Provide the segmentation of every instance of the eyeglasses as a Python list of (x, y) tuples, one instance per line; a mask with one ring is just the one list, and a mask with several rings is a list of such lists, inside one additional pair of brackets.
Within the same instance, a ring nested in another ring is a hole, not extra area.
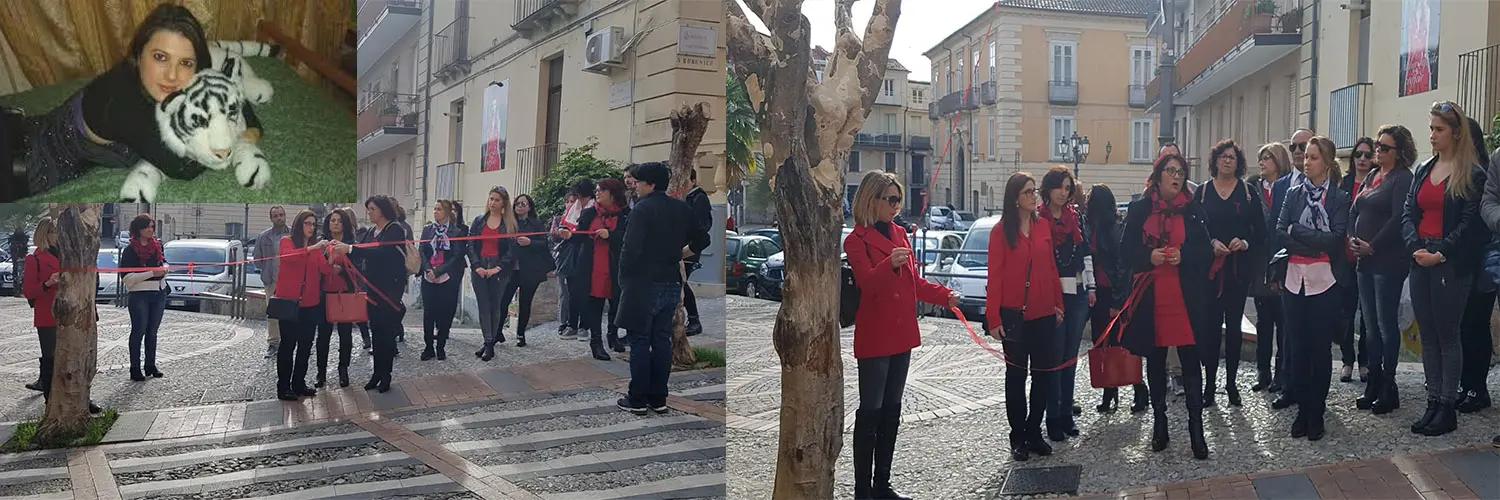
[(1218, 158), (1221, 160), (1237, 161), (1238, 159), (1237, 155), (1227, 154), (1226, 155), (1222, 155)]
[(900, 205), (904, 199), (900, 196), (889, 196), (882, 199), (892, 206)]
[(1163, 169), (1162, 174), (1178, 178), (1184, 177), (1186, 172), (1183, 169), (1175, 167), (1170, 167)]
[(1306, 151), (1307, 147), (1307, 142), (1299, 142), (1291, 144), (1290, 151), (1294, 153), (1298, 152), (1302, 152)]
[(1388, 153), (1396, 150), (1396, 146), (1387, 145), (1387, 144), (1382, 143), (1377, 145), (1377, 150), (1382, 153)]
[(1351, 159), (1373, 158), (1374, 154), (1373, 152), (1361, 151), (1355, 151), (1351, 153)]
[(1032, 196), (1036, 196), (1039, 190), (1035, 188), (1026, 188), (1020, 191), (1020, 195), (1029, 197)]

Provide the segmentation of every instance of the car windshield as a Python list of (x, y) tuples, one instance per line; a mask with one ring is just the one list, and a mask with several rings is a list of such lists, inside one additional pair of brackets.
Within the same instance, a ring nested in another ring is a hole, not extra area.
[(97, 268), (113, 268), (117, 266), (118, 254), (114, 252), (99, 252), (97, 259)]
[[(225, 266), (205, 265), (211, 263), (223, 263), (227, 261), (226, 250), (217, 248), (195, 247), (178, 246), (165, 248), (165, 260), (172, 265), (185, 265), (189, 263), (194, 263), (193, 275), (214, 275), (224, 272)], [(188, 268), (172, 269), (169, 274), (179, 274), (184, 275), (188, 274)]]
[(961, 212), (956, 212), (957, 219), (963, 221), (972, 222), (977, 220), (976, 216), (972, 213), (959, 211)]
[(738, 256), (741, 240), (737, 239), (726, 239), (726, 255), (733, 259), (737, 258)]
[[(962, 250), (987, 250), (992, 226), (980, 226), (976, 225), (969, 232), (962, 245)], [(987, 267), (987, 254), (980, 253), (978, 254), (960, 254), (956, 260), (958, 265), (970, 270)]]

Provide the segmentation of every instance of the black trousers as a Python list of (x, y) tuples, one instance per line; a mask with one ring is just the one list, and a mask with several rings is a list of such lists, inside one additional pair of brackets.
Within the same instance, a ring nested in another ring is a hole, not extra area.
[[(1189, 410), (1202, 409), (1194, 407), (1202, 404), (1202, 371), (1192, 368), (1200, 366), (1201, 362), (1197, 345), (1184, 345), (1175, 347), (1182, 368), (1182, 382), (1185, 388), (1186, 403)], [(1159, 347), (1152, 353), (1148, 353), (1145, 359), (1146, 365), (1147, 384), (1154, 413), (1164, 414), (1167, 389), (1167, 378), (1166, 359), (1168, 347)]]
[(389, 380), (393, 367), (393, 363), (397, 348), (396, 339), (401, 330), (400, 319), (404, 312), (387, 307), (371, 304), (368, 307), (373, 347), (373, 376), (385, 380)]
[(317, 360), (317, 381), (325, 381), (332, 334), (337, 329), (339, 339), (338, 368), (340, 373), (344, 373), (350, 364), (353, 323), (342, 323), (334, 324), (324, 321), (318, 325), (316, 344)]
[(1482, 391), (1485, 387), (1493, 347), (1490, 333), (1490, 320), (1493, 309), (1496, 303), (1497, 293), (1493, 291), (1487, 292), (1470, 291), (1460, 332), (1462, 367), (1460, 378), (1460, 388), (1465, 391)]
[(1198, 346), (1204, 372), (1204, 379), (1207, 384), (1215, 384), (1222, 345), (1226, 385), (1235, 379), (1241, 355), (1243, 338), (1243, 318), (1248, 292), (1248, 286), (1234, 283), (1225, 283), (1218, 297), (1212, 300), (1213, 316), (1217, 322), (1222, 322), (1222, 330), (1216, 326), (1194, 337)]
[(516, 333), (520, 339), (524, 337), (530, 318), (533, 300), (540, 283), (524, 283), (519, 272), (511, 273), (509, 281), (505, 284), (500, 298), (499, 317), (499, 324), (504, 325), (508, 319), (509, 305), (519, 292), (519, 301)]
[[(686, 313), (686, 322), (691, 323), (698, 322), (700, 317), (694, 294), (686, 279), (682, 282), (683, 296), (683, 302)], [(685, 278), (690, 278), (692, 273), (700, 266), (700, 263), (694, 262), (685, 262)]]
[(1281, 299), (1278, 295), (1254, 298), (1257, 316), (1257, 343), (1256, 347), (1257, 369), (1262, 376), (1271, 378), (1274, 383), (1282, 384), (1286, 383), (1284, 342), (1285, 332), (1285, 321)]
[(323, 323), (325, 309), (321, 306), (300, 307), (297, 321), (280, 320), (281, 336), (277, 356), (277, 389), (279, 393), (307, 388), (306, 375), (315, 333), (317, 326)]
[[(1037, 371), (1036, 368), (1048, 368), (1057, 366), (1063, 359), (1056, 349), (1059, 344), (1054, 337), (1058, 324), (1056, 315), (1023, 322), (1019, 332), (1007, 332), (1002, 344), (1006, 359), (1005, 390), (1007, 418), (1012, 434), (1039, 433), (1046, 406), (1056, 394), (1047, 388), (1054, 387), (1058, 371)], [(1026, 393), (1026, 379), (1028, 374), (1034, 379), (1029, 399)]]
[(57, 327), (36, 327), (40, 345), (41, 355), (39, 362), (39, 384), (44, 394), (49, 393), (54, 367), (57, 333)]
[(1328, 311), (1338, 311), (1347, 292), (1346, 285), (1336, 285), (1323, 293), (1311, 296), (1284, 292), (1283, 297), (1290, 350), (1291, 380), (1295, 383), (1286, 387), (1287, 396), (1299, 404), (1299, 411), (1313, 418), (1324, 418), (1330, 384), (1332, 360), (1331, 336), (1338, 328), (1342, 320), (1339, 316), (1327, 314)]
[[(1342, 301), (1340, 315), (1343, 325), (1343, 331), (1339, 339), (1342, 363), (1347, 367), (1356, 363), (1362, 367), (1367, 366), (1367, 352), (1365, 338), (1365, 314), (1359, 311), (1359, 296), (1357, 287), (1349, 287), (1339, 286), (1339, 291)], [(1359, 329), (1357, 343), (1355, 329), (1357, 325)], [(1486, 329), (1489, 322), (1486, 317)]]
[(424, 303), (423, 317), (424, 335), (424, 341), (430, 348), (435, 340), (440, 344), (445, 344), (448, 338), (452, 323), (457, 309), (462, 280), (457, 277), (453, 277), (443, 284), (432, 283), (422, 280), (422, 295)]

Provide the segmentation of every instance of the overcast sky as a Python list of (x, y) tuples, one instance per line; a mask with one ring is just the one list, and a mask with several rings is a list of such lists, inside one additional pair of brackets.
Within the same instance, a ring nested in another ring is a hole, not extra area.
[[(943, 38), (954, 32), (986, 10), (994, 6), (994, 0), (942, 0), (940, 9), (936, 7), (937, 1), (905, 0), (901, 12), (890, 56), (912, 71), (908, 79), (928, 82), (931, 78), (931, 63), (922, 53), (941, 42)], [(805, 0), (803, 12), (812, 25), (812, 43), (832, 50), (834, 46), (834, 0)], [(855, 33), (862, 36), (874, 6), (875, 0), (859, 0), (853, 7)]]

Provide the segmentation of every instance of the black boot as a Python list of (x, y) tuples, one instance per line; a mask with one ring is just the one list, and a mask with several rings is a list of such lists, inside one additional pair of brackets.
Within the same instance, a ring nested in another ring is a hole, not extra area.
[(364, 386), (364, 390), (368, 391), (376, 389), (380, 385), (381, 377), (377, 374), (371, 376), (370, 380)]
[(1237, 381), (1231, 378), (1232, 379), (1227, 380), (1225, 387), (1228, 401), (1230, 406), (1234, 407), (1238, 407), (1242, 406), (1242, 400), (1237, 385)]
[[(1394, 371), (1386, 371), (1378, 375), (1382, 382), (1382, 386), (1381, 391), (1377, 399), (1372, 405), (1372, 413), (1378, 415), (1385, 414), (1400, 408), (1400, 401), (1398, 387), (1394, 379)], [(1378, 376), (1374, 371), (1371, 374), (1372, 377)]]
[(431, 359), (435, 357), (435, 351), (433, 343), (430, 340), (425, 343), (424, 349), (419, 358), (422, 361), (426, 361)]
[(882, 499), (910, 500), (912, 499), (895, 491), (890, 483), (890, 479), (901, 415), (901, 408), (899, 404), (892, 405), (888, 404), (881, 411), (880, 425), (876, 437), (874, 452), (874, 462), (871, 494), (871, 498)]
[(686, 336), (694, 336), (702, 333), (703, 329), (699, 317), (688, 317), (684, 332)]
[(45, 392), (45, 385), (43, 372), (47, 369), (48, 363), (45, 358), (39, 358), (39, 375), (36, 381), (25, 384), (26, 388), (34, 391)]
[(1153, 429), (1151, 442), (1152, 452), (1159, 452), (1167, 448), (1169, 440), (1165, 401), (1166, 387), (1156, 387), (1151, 392), (1151, 405), (1153, 412)]
[(1307, 412), (1301, 407), (1299, 407), (1293, 423), (1292, 423), (1290, 435), (1294, 438), (1302, 438), (1306, 436), (1308, 432), (1308, 417)]
[(146, 376), (143, 374), (139, 368), (132, 367), (130, 371), (130, 380), (138, 382), (146, 380)]
[(1131, 413), (1135, 414), (1143, 412), (1150, 407), (1150, 401), (1149, 392), (1144, 384), (1135, 384), (1133, 387), (1133, 403), (1130, 409)]
[(1027, 431), (1029, 450), (1034, 454), (1038, 456), (1050, 456), (1053, 452), (1051, 445), (1043, 436), (1040, 426), (1034, 426)]
[(1096, 408), (1096, 411), (1100, 413), (1114, 413), (1118, 408), (1119, 401), (1117, 388), (1108, 388), (1104, 390), (1101, 402)]
[(1363, 395), (1355, 400), (1357, 409), (1365, 410), (1372, 409), (1375, 402), (1379, 397), (1383, 390), (1381, 374), (1378, 370), (1368, 374), (1367, 384)]
[(1429, 397), (1426, 410), (1422, 417), (1413, 423), (1410, 427), (1411, 432), (1416, 433), (1421, 433), (1435, 418), (1439, 410), (1439, 400), (1435, 398)]
[(1208, 377), (1202, 390), (1202, 406), (1206, 408), (1216, 406), (1216, 390), (1217, 392), (1216, 382), (1213, 376)]
[(601, 334), (597, 331), (591, 332), (590, 343), (592, 355), (595, 359), (603, 361), (608, 361), (611, 359), (604, 345), (604, 341)]
[(1457, 428), (1457, 414), (1454, 403), (1440, 403), (1438, 410), (1433, 419), (1420, 432), (1421, 434), (1434, 437), (1439, 436), (1455, 431)]
[(516, 347), (526, 347), (527, 345), (526, 339), (524, 331), (518, 331), (517, 336), (517, 340)]
[(617, 353), (624, 353), (626, 350), (624, 345), (620, 340), (616, 332), (611, 332), (606, 335), (607, 344), (609, 349)]
[(446, 360), (446, 344), (447, 338), (440, 337), (436, 340), (435, 353), (435, 358), (440, 361)]
[(853, 454), (855, 485), (855, 498), (861, 500), (871, 498), (871, 490), (874, 452), (879, 428), (880, 411), (876, 410), (857, 409), (855, 419), (853, 445)]
[(494, 356), (494, 344), (490, 343), (486, 343), (481, 350), (480, 355), (480, 359), (483, 361), (490, 361)]
[(1257, 370), (1257, 380), (1251, 389), (1255, 392), (1259, 392), (1270, 386), (1271, 382), (1271, 376), (1268, 369), (1263, 369)]
[(1029, 459), (1028, 437), (1022, 432), (1018, 432), (1013, 430), (1010, 434), (1010, 456), (1012, 461), (1025, 461)]
[(342, 365), (338, 370), (339, 379), (340, 387), (347, 387), (350, 385), (347, 367)]
[(381, 393), (385, 393), (390, 390), (391, 378), (390, 374), (384, 374), (381, 378), (377, 386), (377, 391)]
[(1466, 391), (1466, 398), (1464, 404), (1458, 405), (1454, 405), (1458, 412), (1465, 413), (1472, 413), (1491, 407), (1491, 398), (1486, 388), (1482, 386), (1478, 388)]
[[(1205, 403), (1211, 399), (1205, 397), (1208, 393), (1200, 392), (1195, 381), (1189, 380), (1187, 386), (1185, 395), (1189, 417), (1189, 433), (1191, 449), (1194, 457), (1200, 460), (1207, 459), (1209, 451), (1203, 432), (1202, 411)], [(1212, 384), (1212, 379), (1210, 379), (1210, 387)]]

